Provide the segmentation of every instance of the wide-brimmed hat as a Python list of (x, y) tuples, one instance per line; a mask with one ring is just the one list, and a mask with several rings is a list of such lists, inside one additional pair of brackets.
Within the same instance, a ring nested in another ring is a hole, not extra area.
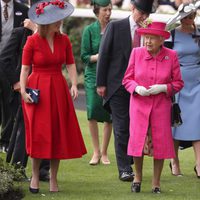
[(31, 0), (29, 1), (31, 6), (36, 3), (40, 1), (38, 0)]
[(162, 22), (153, 22), (149, 24), (148, 25), (146, 28), (141, 28), (137, 29), (137, 33), (140, 35), (144, 35), (147, 34), (161, 36), (165, 38), (166, 39), (168, 39), (170, 37), (170, 33), (169, 32), (165, 30), (166, 26), (166, 23)]
[(91, 5), (97, 5), (103, 7), (105, 7), (109, 5), (110, 3), (111, 5), (111, 0), (91, 0)]
[(152, 8), (154, 0), (131, 0), (131, 3), (134, 4), (137, 9), (143, 12), (148, 14), (152, 12)]
[(192, 13), (196, 12), (197, 10), (200, 6), (200, 0), (196, 1), (192, 3), (181, 4), (178, 8), (178, 11), (168, 20), (167, 25), (168, 26), (172, 25), (173, 24), (187, 16), (191, 14)]
[(30, 20), (31, 20), (35, 23), (41, 25), (45, 25), (53, 23), (61, 20), (69, 16), (73, 13), (74, 9), (73, 5), (70, 3), (63, 0), (43, 0), (41, 1), (40, 1), (31, 6), (31, 7), (28, 12), (28, 16)]

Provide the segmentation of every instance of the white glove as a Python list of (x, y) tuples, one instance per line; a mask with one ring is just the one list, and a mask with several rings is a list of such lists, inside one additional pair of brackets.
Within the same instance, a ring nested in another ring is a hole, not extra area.
[(156, 84), (148, 87), (150, 87), (150, 89), (148, 89), (149, 94), (154, 95), (158, 94), (162, 92), (167, 92), (167, 85), (165, 84)]
[(142, 86), (136, 86), (135, 91), (135, 92), (141, 96), (149, 96), (150, 94), (146, 88)]

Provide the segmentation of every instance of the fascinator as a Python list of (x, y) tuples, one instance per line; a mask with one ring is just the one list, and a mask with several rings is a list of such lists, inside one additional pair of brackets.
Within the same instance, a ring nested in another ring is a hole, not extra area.
[(168, 27), (173, 24), (189, 15), (192, 13), (196, 12), (197, 10), (200, 6), (200, 0), (196, 1), (192, 3), (182, 4), (178, 7), (178, 11), (168, 20), (167, 25)]

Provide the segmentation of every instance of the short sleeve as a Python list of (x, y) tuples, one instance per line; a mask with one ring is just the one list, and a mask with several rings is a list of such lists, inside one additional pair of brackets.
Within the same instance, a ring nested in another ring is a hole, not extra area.
[(66, 48), (66, 64), (68, 65), (76, 63), (75, 62), (73, 53), (72, 49), (72, 45), (67, 35), (64, 35), (66, 42), (67, 47)]
[(32, 65), (33, 57), (33, 37), (29, 36), (27, 39), (27, 40), (23, 49), (22, 60), (22, 65), (27, 65), (31, 66)]

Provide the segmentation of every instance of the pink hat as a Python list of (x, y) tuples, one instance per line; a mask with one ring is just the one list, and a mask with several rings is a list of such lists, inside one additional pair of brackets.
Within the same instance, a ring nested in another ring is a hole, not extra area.
[(145, 28), (139, 28), (137, 31), (138, 34), (141, 35), (148, 34), (152, 35), (156, 35), (164, 37), (166, 39), (168, 39), (170, 37), (170, 33), (164, 29), (166, 28), (166, 23), (162, 22), (153, 22), (150, 24)]

